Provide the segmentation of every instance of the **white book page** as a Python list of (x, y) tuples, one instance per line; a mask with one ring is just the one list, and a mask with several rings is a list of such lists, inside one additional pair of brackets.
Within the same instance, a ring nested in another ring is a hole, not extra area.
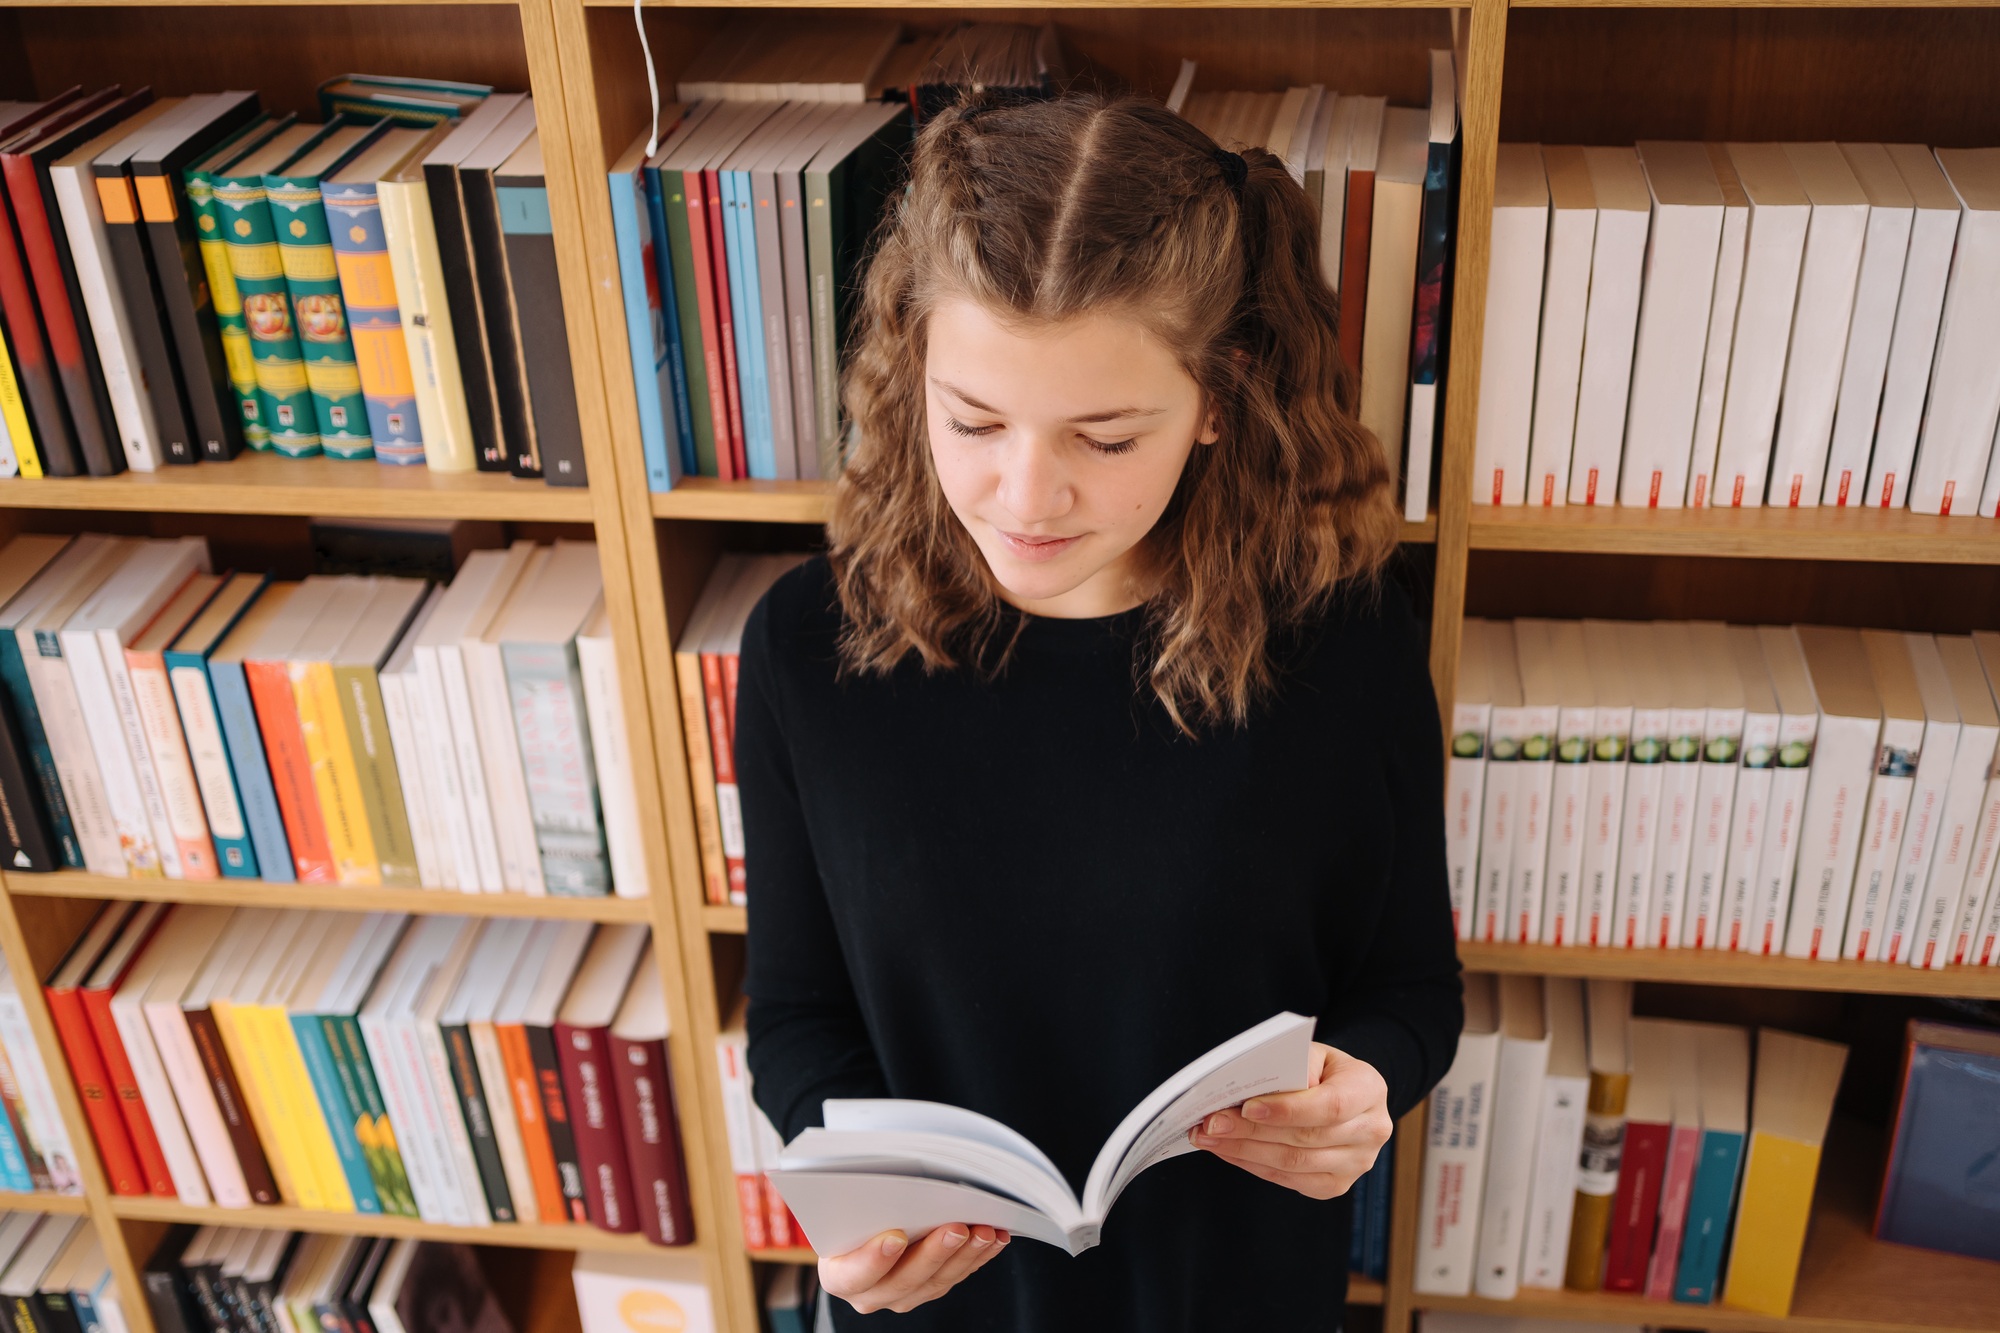
[(804, 1130), (783, 1152), (782, 1171), (881, 1172), (948, 1180), (1006, 1194), (1054, 1220), (1065, 1229), (1082, 1221), (1080, 1210), (1066, 1182), (1051, 1178), (1036, 1164), (1022, 1160), (1010, 1149), (941, 1132), (835, 1130), (820, 1128)]
[(964, 1108), (926, 1100), (885, 1098), (881, 1099), (828, 1099), (823, 1102), (823, 1123), (827, 1130), (878, 1131), (946, 1134), (1009, 1152), (1039, 1168), (1067, 1191), (1067, 1181), (1060, 1169), (1029, 1139), (999, 1121)]
[(828, 1172), (799, 1169), (776, 1172), (772, 1179), (815, 1251), (822, 1255), (846, 1254), (886, 1231), (902, 1230), (913, 1242), (937, 1227), (950, 1224), (989, 1225), (1050, 1244), (1073, 1254), (1078, 1251), (1065, 1230), (1033, 1209), (978, 1188), (949, 1181), (894, 1174)]

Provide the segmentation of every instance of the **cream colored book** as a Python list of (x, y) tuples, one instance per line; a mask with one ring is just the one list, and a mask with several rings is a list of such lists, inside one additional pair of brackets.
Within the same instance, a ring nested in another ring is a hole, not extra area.
[(1360, 420), (1382, 446), (1390, 472), (1393, 493), (1400, 493), (1410, 367), (1410, 343), (1423, 189), (1428, 150), (1429, 113), (1422, 110), (1389, 106), (1384, 115), (1380, 154), (1376, 167), (1361, 367)]
[(443, 271), (422, 164), (434, 144), (458, 125), (455, 121), (441, 126), (417, 145), (401, 165), (378, 182), (378, 195), (401, 321), (407, 344), (428, 468), (442, 472), (470, 472), (477, 466), (472, 429), (463, 387)]

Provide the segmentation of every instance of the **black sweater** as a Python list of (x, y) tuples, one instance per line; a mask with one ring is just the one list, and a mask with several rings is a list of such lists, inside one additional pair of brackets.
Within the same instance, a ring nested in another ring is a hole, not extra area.
[[(1276, 648), (1284, 683), (1247, 725), (1186, 739), (1134, 679), (1134, 643), (1142, 612), (1092, 620), (1030, 619), (999, 678), (905, 666), (886, 678), (838, 673), (835, 642), (842, 622), (827, 563), (817, 559), (782, 578), (751, 617), (743, 644), (735, 754), (746, 828), (749, 895), (749, 1059), (757, 1099), (787, 1139), (817, 1123), (825, 1097), (890, 1096), (956, 1103), (1001, 1120), (1040, 1145), (1080, 1190), (1099, 1145), (1138, 1099), (1196, 1055), (1283, 1009), (1318, 1017), (1317, 1038), (1377, 1067), (1398, 1116), (1424, 1097), (1452, 1060), (1463, 1011), (1444, 867), (1440, 728), (1418, 623), (1395, 586), (1351, 597)], [(1350, 1202), (1310, 1200), (1199, 1152), (1146, 1171), (1112, 1207), (1100, 1246), (1076, 1258), (1024, 1238), (947, 1296), (910, 1314), (861, 1317), (837, 1301), (837, 1326), (1019, 1333), (1338, 1328), (1344, 1293)]]

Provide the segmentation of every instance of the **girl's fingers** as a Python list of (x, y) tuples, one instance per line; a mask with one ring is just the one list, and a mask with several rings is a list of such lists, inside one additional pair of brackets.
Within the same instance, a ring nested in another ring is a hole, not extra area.
[(890, 1231), (845, 1254), (819, 1258), (820, 1284), (838, 1297), (866, 1291), (888, 1275), (908, 1250), (907, 1238), (902, 1231)]
[[(905, 1312), (948, 1288), (952, 1280), (939, 1283), (939, 1273), (960, 1259), (960, 1251), (970, 1250), (976, 1254), (993, 1249), (994, 1245), (973, 1246), (971, 1228), (961, 1224), (951, 1224), (934, 1230), (913, 1246), (876, 1282), (864, 1289), (854, 1290), (844, 1296), (859, 1312), (867, 1313), (886, 1308)], [(992, 1228), (979, 1228), (991, 1236)]]
[(1253, 1140), (1230, 1140), (1215, 1144), (1208, 1150), (1232, 1164), (1248, 1167), (1253, 1165), (1292, 1175), (1326, 1175), (1356, 1178), (1371, 1166), (1377, 1154), (1374, 1148), (1343, 1147), (1339, 1148), (1311, 1148)]
[(1210, 1147), (1219, 1142), (1254, 1141), (1291, 1144), (1306, 1147), (1378, 1147), (1386, 1143), (1393, 1125), (1385, 1107), (1371, 1108), (1344, 1120), (1322, 1124), (1276, 1123), (1250, 1121), (1237, 1111), (1212, 1113), (1195, 1131), (1192, 1140), (1198, 1147)]
[(903, 1301), (891, 1303), (890, 1308), (903, 1312), (941, 1296), (997, 1255), (1006, 1245), (1004, 1233), (998, 1233), (991, 1226), (972, 1226), (969, 1237), (956, 1248), (936, 1270), (929, 1282)]

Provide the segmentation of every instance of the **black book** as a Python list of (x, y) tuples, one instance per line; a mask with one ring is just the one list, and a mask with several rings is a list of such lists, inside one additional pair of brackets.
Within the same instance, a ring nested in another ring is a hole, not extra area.
[(279, 1320), (274, 1302), (300, 1238), (298, 1233), (271, 1231), (260, 1232), (254, 1249), (242, 1272), (234, 1281), (236, 1300), (245, 1325), (253, 1333), (284, 1333), (284, 1327)]
[(505, 1177), (490, 1113), (470, 1043), (468, 1026), (462, 1022), (439, 1024), (455, 1089), (492, 1219), (496, 1222), (514, 1222), (517, 1218)]
[(561, 1070), (552, 1026), (539, 1025), (530, 1022), (523, 1027), (542, 1100), (544, 1119), (566, 1207), (572, 1221), (588, 1222), (583, 1173), (563, 1090)]
[(156, 1249), (141, 1274), (149, 1313), (156, 1333), (201, 1333), (208, 1325), (197, 1309), (180, 1264), (180, 1257), (196, 1234), (196, 1228), (180, 1223), (171, 1229)]
[(125, 304), (137, 362), (133, 369), (153, 414), (161, 456), (166, 462), (196, 462), (197, 444), (178, 365), (164, 318), (163, 302), (144, 234), (130, 168), (131, 159), (157, 134), (170, 133), (198, 111), (193, 99), (164, 99), (176, 103), (169, 110), (96, 156), (92, 166), (116, 281)]
[(361, 1258), (344, 1290), (343, 1304), (359, 1333), (380, 1333), (368, 1305), (385, 1263), (396, 1242), (392, 1238), (381, 1237), (373, 1240)]
[(580, 425), (539, 135), (534, 131), (494, 175), (520, 346), (525, 347), (531, 337), (538, 354), (524, 359), (531, 420), (543, 475), (552, 486), (585, 486), (587, 479)]
[(423, 168), (460, 369), (474, 440), (478, 471), (510, 471), (510, 460), (495, 394), (493, 365), (487, 342), (480, 287), (461, 187), (460, 164), (526, 100), (525, 94), (491, 96), (424, 159)]
[(171, 462), (195, 462), (197, 457), (225, 460), (237, 456), (244, 444), (243, 429), (230, 381), (195, 218), (186, 194), (183, 173), (187, 166), (251, 124), (261, 113), (255, 92), (228, 92), (190, 98), (193, 109), (150, 137), (131, 159), (130, 169), (186, 396), (200, 454)]
[(0, 1299), (4, 1299), (16, 1333), (77, 1333), (74, 1319), (66, 1329), (51, 1320), (49, 1309), (40, 1298), (40, 1288), (44, 1277), (69, 1243), (77, 1228), (86, 1224), (82, 1218), (49, 1216), (41, 1219), (0, 1278)]
[(535, 114), (531, 100), (522, 102), (459, 166), (461, 200), (472, 254), (494, 385), (494, 396), (510, 471), (517, 476), (532, 478), (542, 476), (542, 460), (531, 409), (524, 350), (501, 218), (495, 174), (534, 132)]
[(44, 807), (38, 798), (37, 785), (20, 728), (9, 703), (0, 698), (0, 830), (6, 838), (6, 870), (42, 873), (64, 868)]

